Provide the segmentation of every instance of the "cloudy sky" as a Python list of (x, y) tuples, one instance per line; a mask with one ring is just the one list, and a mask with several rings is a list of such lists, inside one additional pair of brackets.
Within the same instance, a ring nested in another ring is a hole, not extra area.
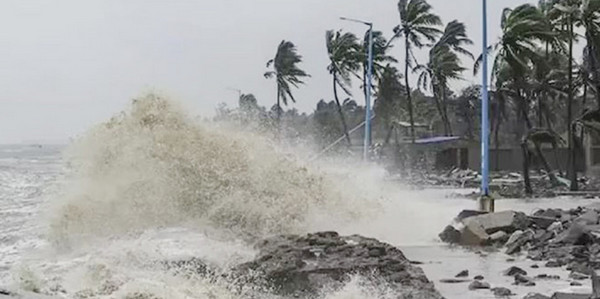
[[(312, 75), (305, 86), (296, 92), (298, 101), (294, 106), (302, 111), (311, 111), (319, 99), (332, 99), (331, 80), (326, 70), (327, 59), (324, 41), (325, 30), (342, 28), (362, 35), (365, 27), (339, 20), (340, 15), (373, 21), (377, 29), (389, 36), (398, 19), (395, 0), (126, 0), (1, 0), (0, 5), (0, 143), (64, 141), (125, 108), (130, 99), (144, 92), (154, 90), (160, 91), (184, 103), (192, 113), (210, 116), (219, 102), (235, 105), (238, 95), (227, 88), (241, 89), (245, 93), (254, 93), (262, 105), (271, 106), (275, 98), (275, 82), (264, 79), (265, 63), (273, 56), (279, 42), (283, 39), (294, 41), (304, 58), (303, 68)], [(457, 18), (466, 23), (471, 37), (476, 43), (472, 51), (478, 54), (481, 40), (480, 18), (480, 0), (429, 0), (445, 23)], [(503, 8), (535, 1), (515, 0), (490, 0), (489, 5), (490, 40), (497, 40), (500, 13)], [(469, 76), (466, 81), (453, 83), (457, 88), (478, 80)], [(398, 58), (402, 58), (401, 43), (393, 51)]]

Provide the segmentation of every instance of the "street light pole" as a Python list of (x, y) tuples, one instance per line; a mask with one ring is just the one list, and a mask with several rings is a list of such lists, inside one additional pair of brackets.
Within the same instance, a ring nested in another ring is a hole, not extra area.
[(482, 29), (483, 33), (482, 54), (482, 93), (481, 126), (481, 173), (482, 177), (481, 182), (481, 188), (480, 209), (486, 211), (493, 212), (494, 208), (494, 199), (489, 196), (489, 105), (488, 82), (488, 52), (487, 29), (487, 0), (482, 0)]
[(487, 0), (483, 0), (483, 22), (482, 27), (483, 31), (482, 58), (482, 63), (483, 67), (482, 74), (482, 113), (481, 117), (482, 121), (481, 142), (481, 151), (482, 159), (481, 163), (482, 175), (482, 183), (481, 188), (482, 196), (486, 196), (489, 195), (489, 124), (489, 106), (488, 83), (488, 54), (487, 47), (488, 49), (487, 40)]
[(363, 24), (369, 26), (368, 37), (368, 51), (367, 74), (367, 82), (365, 100), (365, 128), (363, 148), (363, 159), (368, 162), (369, 155), (369, 151), (371, 144), (371, 105), (373, 65), (373, 23), (349, 18), (342, 17), (339, 19), (343, 20)]

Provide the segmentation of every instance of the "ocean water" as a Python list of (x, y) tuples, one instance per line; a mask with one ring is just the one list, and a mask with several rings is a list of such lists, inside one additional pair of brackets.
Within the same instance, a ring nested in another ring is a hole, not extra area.
[[(343, 234), (362, 234), (399, 246), (411, 260), (423, 262), (421, 266), (446, 298), (494, 298), (490, 291), (467, 291), (467, 284), (439, 284), (440, 279), (452, 277), (461, 270), (468, 269), (472, 275), (482, 275), (494, 286), (509, 287), (520, 296), (535, 291), (549, 294), (558, 290), (589, 292), (589, 281), (583, 281), (584, 287), (572, 288), (566, 278), (568, 273), (560, 269), (530, 269), (531, 262), (519, 256), (515, 262), (506, 262), (507, 256), (499, 252), (479, 252), (449, 247), (439, 242), (437, 235), (461, 209), (476, 207), (473, 200), (449, 195), (458, 192), (468, 193), (473, 190), (416, 190), (397, 181), (390, 181), (383, 170), (376, 166), (338, 160), (307, 162), (296, 149), (279, 146), (265, 138), (231, 128), (199, 123), (189, 118), (176, 104), (158, 96), (149, 95), (133, 101), (132, 106), (105, 123), (98, 125), (69, 145), (0, 145), (0, 287), (19, 292), (34, 292), (57, 298), (275, 298), (266, 290), (190, 275), (175, 275), (161, 266), (164, 261), (197, 257), (222, 269), (252, 259), (256, 252), (250, 243), (258, 238), (280, 233), (304, 233), (325, 230), (335, 230)], [(342, 289), (322, 292), (321, 298), (397, 298), (391, 291), (374, 285), (368, 278), (355, 277)], [(588, 204), (594, 200), (558, 198), (531, 201), (503, 200), (497, 203), (497, 209), (514, 209), (528, 212), (545, 207), (571, 207)], [(516, 287), (500, 273), (513, 264), (526, 268), (532, 277), (540, 273), (557, 274), (565, 279), (558, 281), (538, 281), (535, 288)]]

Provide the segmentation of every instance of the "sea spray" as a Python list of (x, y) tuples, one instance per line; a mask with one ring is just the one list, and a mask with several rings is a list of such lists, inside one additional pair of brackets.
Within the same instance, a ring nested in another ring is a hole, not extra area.
[(307, 167), (288, 155), (284, 155), (267, 139), (248, 132), (238, 132), (195, 122), (175, 103), (162, 96), (149, 94), (133, 100), (131, 107), (108, 121), (93, 128), (74, 142), (66, 152), (65, 158), (69, 166), (64, 192), (52, 204), (51, 213), (50, 238), (56, 244), (65, 245), (76, 239), (117, 235), (156, 227), (190, 225), (208, 225), (248, 236), (259, 236), (276, 233), (301, 232), (305, 230), (307, 215), (313, 210), (329, 211), (353, 217), (354, 211), (344, 209), (353, 206), (352, 201), (361, 200), (356, 192), (336, 187), (336, 181)]

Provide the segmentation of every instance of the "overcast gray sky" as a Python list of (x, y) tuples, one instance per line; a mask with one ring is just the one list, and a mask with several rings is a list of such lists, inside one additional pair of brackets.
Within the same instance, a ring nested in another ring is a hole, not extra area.
[[(265, 63), (273, 56), (279, 42), (283, 39), (294, 41), (304, 58), (303, 68), (313, 76), (296, 92), (298, 102), (292, 105), (302, 111), (311, 111), (319, 99), (332, 100), (331, 80), (326, 70), (327, 58), (324, 42), (325, 30), (342, 28), (362, 35), (365, 28), (361, 25), (343, 22), (338, 17), (345, 16), (373, 21), (377, 29), (390, 36), (394, 25), (398, 23), (397, 0), (126, 0), (1, 0), (0, 5), (0, 143), (13, 143), (27, 141), (64, 141), (123, 109), (133, 97), (151, 89), (161, 91), (181, 101), (195, 114), (211, 115), (220, 101), (235, 106), (238, 94), (226, 88), (233, 87), (256, 95), (260, 104), (270, 107), (276, 98), (274, 81), (264, 79)], [(445, 23), (457, 18), (466, 23), (471, 37), (476, 43), (472, 52), (480, 53), (481, 32), (480, 23), (481, 0), (429, 0)], [(499, 19), (502, 8), (535, 1), (516, 0), (490, 0), (489, 5), (490, 41), (496, 40), (499, 33)], [(467, 73), (467, 81), (455, 83), (458, 88), (477, 80)], [(399, 43), (392, 52), (401, 60), (402, 52)], [(358, 96), (357, 101), (362, 104), (363, 99)]]

